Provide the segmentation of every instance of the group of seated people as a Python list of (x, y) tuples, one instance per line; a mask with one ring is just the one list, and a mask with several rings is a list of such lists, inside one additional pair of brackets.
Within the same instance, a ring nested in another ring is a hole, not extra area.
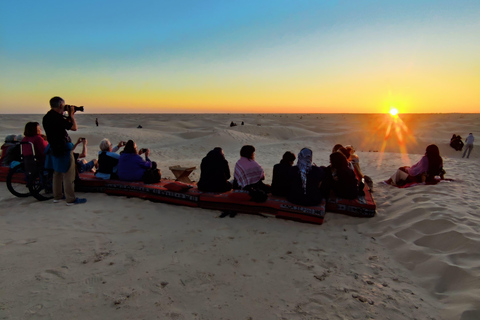
[(460, 151), (462, 150), (464, 146), (464, 142), (462, 141), (462, 137), (459, 135), (453, 134), (453, 135), (450, 141), (450, 146), (456, 150), (456, 151)]
[[(336, 144), (332, 150), (329, 166), (318, 166), (314, 163), (312, 150), (304, 147), (298, 154), (298, 158), (290, 151), (285, 152), (280, 162), (273, 167), (272, 185), (265, 184), (265, 171), (255, 160), (255, 146), (245, 144), (240, 151), (240, 159), (236, 162), (232, 182), (229, 165), (221, 148), (217, 147), (212, 150), (201, 160), (201, 175), (197, 185), (199, 190), (207, 192), (226, 192), (233, 189), (251, 190), (255, 189), (278, 196), (286, 197), (292, 203), (304, 205), (316, 205), (328, 197), (332, 191), (338, 198), (355, 199), (364, 194), (364, 176), (360, 168), (359, 159), (353, 147)], [(73, 148), (82, 143), (82, 153), (73, 153), (77, 159), (77, 172), (94, 171), (96, 177), (103, 179), (117, 179), (125, 181), (145, 181), (145, 177), (156, 173), (157, 183), (161, 176), (156, 164), (149, 159), (150, 149), (138, 149), (134, 140), (121, 141), (115, 146), (106, 138), (101, 141), (99, 147), (98, 158), (88, 162), (84, 159), (87, 154), (86, 148), (87, 139), (79, 138)], [(436, 145), (429, 145), (424, 156), (418, 163), (411, 167), (402, 167), (387, 181), (394, 185), (401, 185), (410, 182), (429, 182), (437, 175), (444, 176), (443, 161)], [(48, 143), (38, 122), (30, 122), (25, 125), (24, 136), (21, 141), (32, 143), (38, 163), (46, 161), (44, 153)], [(2, 150), (2, 159), (8, 154), (7, 150), (18, 144), (19, 137), (8, 136)], [(32, 151), (26, 148), (24, 154)], [(145, 160), (140, 156), (145, 154)], [(123, 151), (118, 153), (123, 146)]]
[[(338, 198), (355, 199), (360, 195), (364, 195), (363, 183), (356, 178), (358, 173), (360, 180), (362, 174), (359, 165), (359, 160), (352, 147), (347, 148), (337, 145), (330, 156), (330, 165), (326, 167), (322, 166), (318, 167), (313, 161), (313, 151), (304, 147), (298, 154), (297, 165), (293, 165), (297, 157), (290, 151), (285, 152), (280, 162), (273, 167), (272, 185), (264, 184), (265, 176), (264, 170), (255, 160), (255, 147), (250, 145), (244, 145), (240, 151), (240, 159), (236, 162), (233, 182), (228, 181), (231, 177), (229, 166), (221, 148), (217, 147), (210, 151), (201, 163), (201, 175), (197, 186), (199, 190), (209, 192), (224, 192), (234, 189), (250, 190), (259, 189), (277, 196), (285, 197), (292, 203), (304, 205), (317, 205), (327, 198), (332, 190)], [(356, 175), (353, 163), (356, 163), (358, 170)], [(348, 152), (348, 159), (344, 152)]]
[[(73, 151), (78, 145), (82, 144), (82, 149), (81, 153), (74, 153), (78, 173), (93, 171), (98, 178), (107, 179), (118, 179), (126, 181), (142, 181), (146, 175), (151, 175), (156, 172), (160, 175), (157, 165), (149, 159), (150, 149), (145, 149), (137, 150), (137, 146), (132, 139), (127, 142), (121, 141), (112, 149), (112, 145), (108, 139), (103, 139), (99, 145), (100, 149), (98, 155), (98, 159), (93, 159), (90, 161), (85, 160), (87, 153), (87, 138), (79, 138), (73, 146)], [(43, 135), (39, 122), (29, 122), (25, 125), (24, 136), (8, 135), (2, 147), (2, 155), (0, 163), (4, 166), (10, 166), (12, 161), (19, 161), (20, 151), (26, 156), (35, 154), (36, 160), (38, 165), (43, 167), (45, 160), (45, 151), (48, 145), (47, 137)], [(21, 142), (30, 142), (33, 146), (33, 150), (23, 144), (21, 149)], [(125, 147), (123, 151), (119, 154), (117, 152), (121, 147)], [(145, 154), (145, 160), (140, 156)]]

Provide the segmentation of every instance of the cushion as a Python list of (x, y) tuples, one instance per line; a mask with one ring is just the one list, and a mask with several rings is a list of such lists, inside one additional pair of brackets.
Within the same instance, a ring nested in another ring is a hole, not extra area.
[(175, 181), (174, 182), (166, 183), (168, 184), (164, 185), (165, 188), (170, 191), (177, 192), (185, 192), (193, 187), (193, 186), (181, 182)]

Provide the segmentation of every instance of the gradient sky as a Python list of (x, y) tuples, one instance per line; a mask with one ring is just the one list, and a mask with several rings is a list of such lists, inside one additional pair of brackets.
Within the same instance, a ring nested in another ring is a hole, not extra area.
[(305, 113), (354, 113), (387, 112), (393, 105), (401, 112), (480, 112), (480, 0), (434, 1), (415, 0), (391, 1), (320, 1), (301, 0), (249, 1), (172, 0), (102, 1), (0, 0), (0, 113), (44, 113), (52, 96), (59, 95), (71, 104), (84, 105), (89, 113), (191, 112), (250, 113), (254, 112)]

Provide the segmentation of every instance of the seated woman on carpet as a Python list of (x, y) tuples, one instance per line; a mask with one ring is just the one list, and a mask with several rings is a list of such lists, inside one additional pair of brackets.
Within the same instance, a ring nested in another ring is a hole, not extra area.
[(345, 149), (348, 153), (349, 157), (347, 159), (352, 165), (355, 170), (360, 178), (363, 178), (364, 176), (361, 170), (359, 162), (359, 158), (357, 154), (355, 153), (355, 149), (351, 146), (349, 145), (345, 147)]
[(327, 172), (324, 188), (322, 185), (322, 193), (327, 194), (333, 189), (335, 196), (346, 199), (356, 199), (360, 195), (364, 195), (363, 190), (363, 184), (360, 184), (356, 177), (355, 172), (350, 167), (347, 159), (342, 152), (335, 152), (330, 155), (330, 161), (331, 165), (329, 166), (330, 172)]
[[(43, 166), (45, 161), (45, 156), (44, 151), (48, 144), (45, 137), (42, 133), (41, 128), (38, 122), (29, 122), (25, 125), (24, 134), (25, 137), (20, 142), (31, 142), (33, 145), (37, 163)], [(23, 147), (23, 155), (25, 156), (32, 155), (32, 149)]]
[[(149, 158), (148, 158), (150, 151), (149, 149), (142, 149), (138, 152), (136, 144), (133, 140), (128, 140), (123, 151), (119, 157), (117, 173), (120, 180), (127, 181), (141, 181), (144, 176), (145, 172), (150, 169), (156, 169), (157, 167), (155, 162), (151, 162)], [(145, 160), (142, 159), (141, 154), (145, 154)]]
[(321, 189), (322, 182), (325, 178), (325, 167), (318, 167), (314, 164), (312, 162), (313, 155), (311, 150), (307, 148), (303, 148), (298, 155), (297, 165), (291, 168), (289, 172), (289, 182), (290, 186), (287, 198), (292, 203), (303, 205), (312, 206), (320, 204), (325, 195), (321, 193)]
[(99, 146), (100, 150), (98, 154), (98, 167), (96, 171), (95, 176), (102, 179), (114, 179), (118, 178), (117, 173), (118, 165), (120, 154), (116, 153), (121, 147), (125, 146), (125, 141), (120, 141), (114, 148), (109, 140), (110, 139), (105, 138), (101, 141)]
[(273, 195), (286, 197), (289, 193), (290, 189), (289, 173), (296, 158), (296, 156), (292, 152), (288, 151), (284, 153), (281, 162), (273, 166), (273, 173), (271, 189)]
[(201, 173), (199, 181), (197, 184), (198, 189), (202, 191), (209, 192), (224, 192), (232, 190), (232, 184), (228, 180), (231, 176), (228, 162), (225, 158), (222, 148), (217, 147), (212, 150), (202, 159), (201, 166)]
[(235, 189), (241, 189), (248, 190), (253, 188), (257, 188), (269, 193), (271, 188), (270, 186), (263, 183), (264, 178), (265, 180), (265, 174), (263, 169), (255, 160), (255, 148), (250, 145), (246, 145), (241, 148), (240, 153), (240, 158), (237, 162), (235, 166), (234, 175), (234, 181), (233, 185)]
[(434, 144), (427, 146), (425, 154), (420, 160), (420, 161), (411, 167), (406, 166), (404, 167), (400, 167), (396, 172), (387, 182), (388, 183), (397, 186), (401, 186), (411, 182), (434, 182), (437, 175), (442, 179), (444, 179), (445, 170), (443, 170), (443, 160), (440, 155), (439, 148)]

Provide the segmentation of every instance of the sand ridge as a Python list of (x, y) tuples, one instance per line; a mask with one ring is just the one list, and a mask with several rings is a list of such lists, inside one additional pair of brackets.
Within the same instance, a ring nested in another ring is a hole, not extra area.
[[(152, 160), (157, 161), (164, 177), (174, 176), (167, 168), (172, 165), (197, 166), (191, 177), (198, 181), (201, 160), (212, 147), (222, 146), (232, 171), (242, 144), (252, 144), (257, 148), (256, 159), (266, 170), (267, 182), (271, 181), (272, 168), (288, 149), (296, 154), (304, 146), (311, 147), (316, 165), (328, 165), (328, 157), (335, 142), (356, 146), (363, 172), (373, 178), (378, 209), (376, 218), (362, 219), (327, 213), (325, 224), (318, 226), (250, 215), (219, 219), (216, 211), (174, 206), (100, 194), (79, 194), (88, 198), (88, 204), (71, 208), (14, 197), (4, 188), (0, 188), (0, 224), (1, 280), (4, 289), (0, 297), (0, 313), (4, 318), (101, 319), (109, 318), (168, 319), (476, 319), (480, 317), (478, 251), (480, 236), (477, 191), (480, 185), (473, 173), (479, 172), (479, 148), (475, 147), (468, 161), (447, 145), (452, 134), (466, 135), (480, 127), (479, 115), (403, 115), (412, 137), (405, 139), (408, 156), (401, 156), (394, 134), (385, 139), (384, 129), (385, 115), (358, 115), (292, 114), (112, 115), (78, 114), (79, 131), (71, 133), (71, 138), (88, 137), (89, 159), (96, 154), (100, 140), (107, 136), (114, 144), (121, 140), (134, 139), (139, 147), (150, 147)], [(419, 161), (428, 143), (436, 143), (440, 148), (447, 174), (455, 182), (401, 189), (382, 184), (399, 166)], [(22, 132), (26, 121), (41, 121), (42, 115), (2, 115), (1, 136)], [(385, 153), (377, 152), (386, 139), (387, 144)], [(94, 123), (97, 116), (101, 124), (97, 128)], [(236, 122), (239, 126), (229, 127), (230, 121)]]

